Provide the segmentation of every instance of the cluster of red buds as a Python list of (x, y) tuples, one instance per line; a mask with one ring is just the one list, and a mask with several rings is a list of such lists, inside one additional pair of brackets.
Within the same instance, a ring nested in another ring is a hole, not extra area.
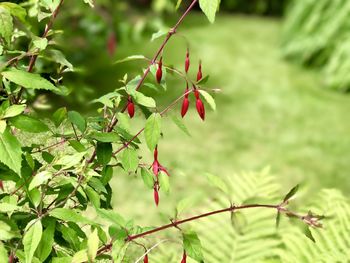
[[(204, 122), (205, 119), (205, 110), (203, 102), (200, 97), (200, 94), (198, 90), (194, 84), (193, 86), (193, 90), (196, 100), (196, 108), (198, 113), (200, 117)], [(181, 114), (182, 118), (185, 116), (188, 110), (189, 106), (189, 101), (188, 97), (190, 92), (189, 93), (188, 83), (186, 83), (186, 88), (184, 93), (184, 97), (181, 110)], [(185, 70), (187, 74), (189, 69), (190, 63), (189, 54), (189, 50), (187, 49), (186, 57), (185, 62)], [(202, 64), (200, 60), (197, 75), (197, 82), (198, 82), (203, 78), (202, 69)]]
[(158, 178), (159, 172), (163, 172), (168, 176), (170, 176), (166, 168), (161, 165), (158, 160), (158, 151), (157, 146), (154, 150), (154, 160), (152, 164), (152, 170), (155, 176), (156, 176), (156, 180), (154, 184), (154, 200), (156, 205), (158, 206), (159, 202), (159, 191), (160, 187)]

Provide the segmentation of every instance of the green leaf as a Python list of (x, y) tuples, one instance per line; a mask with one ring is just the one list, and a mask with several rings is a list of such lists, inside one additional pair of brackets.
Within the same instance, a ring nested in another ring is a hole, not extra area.
[(35, 254), (36, 256), (40, 261), (40, 262), (44, 262), (50, 254), (52, 250), (52, 248), (54, 241), (55, 228), (56, 224), (55, 220), (50, 220), (48, 225), (44, 231), (43, 232), (41, 240)]
[(2, 118), (4, 119), (7, 118), (13, 117), (18, 115), (22, 113), (26, 107), (26, 105), (11, 105), (10, 107), (6, 109)]
[(169, 177), (166, 173), (162, 172), (160, 172), (158, 176), (160, 187), (160, 188), (164, 193), (168, 194), (170, 190), (170, 186)]
[(153, 189), (154, 185), (154, 180), (153, 175), (148, 169), (144, 168), (142, 168), (141, 171), (141, 176), (142, 178), (144, 183), (148, 188)]
[(86, 129), (86, 122), (85, 118), (81, 116), (81, 114), (75, 111), (69, 111), (68, 114), (68, 118), (71, 123), (77, 126), (78, 129), (83, 133)]
[(4, 3), (0, 3), (0, 7), (2, 7), (6, 9), (10, 12), (12, 16), (17, 17), (20, 21), (25, 23), (26, 14), (26, 10), (24, 8), (17, 4), (9, 2), (2, 2)]
[(123, 59), (116, 61), (115, 64), (126, 62), (136, 60), (142, 60), (146, 59), (146, 57), (142, 55), (131, 55), (133, 56), (129, 56)]
[(1, 35), (8, 44), (10, 43), (10, 42), (13, 30), (13, 23), (10, 11), (2, 6), (0, 4), (0, 37)]
[(175, 5), (175, 10), (178, 10), (182, 2), (182, 0), (178, 0), (176, 6)]
[(152, 34), (151, 42), (152, 40), (152, 42), (157, 39), (167, 34), (168, 32), (168, 30), (161, 29), (157, 32)]
[(53, 121), (56, 127), (59, 127), (64, 120), (66, 119), (67, 115), (67, 109), (65, 107), (61, 107), (63, 108), (60, 108), (53, 113), (52, 118)]
[(21, 210), (21, 207), (18, 206), (13, 204), (3, 202), (1, 203), (0, 204), (0, 213), (9, 213), (19, 210)]
[(213, 23), (214, 23), (215, 19), (215, 16), (219, 6), (220, 2), (220, 0), (199, 0), (199, 4), (201, 9), (207, 17), (210, 22)]
[(101, 132), (95, 132), (91, 134), (91, 138), (92, 138), (100, 142), (106, 142), (104, 143), (113, 142), (118, 142), (120, 138), (118, 134), (114, 132), (107, 133)]
[(25, 257), (25, 262), (28, 263), (32, 263), (32, 261), (34, 253), (38, 246), (41, 239), (42, 233), (42, 225), (40, 220), (35, 219), (31, 221), (30, 221), (27, 226), (26, 228), (27, 232), (25, 233), (23, 238), (23, 242)]
[(227, 194), (229, 194), (229, 192), (228, 188), (226, 184), (220, 177), (212, 175), (212, 174), (207, 173), (206, 175), (208, 180), (210, 184), (219, 189), (223, 192)]
[(124, 113), (118, 113), (118, 127), (119, 127), (124, 130), (127, 131), (131, 130), (130, 129), (130, 118)]
[(277, 211), (275, 223), (277, 230), (279, 227), (280, 223), (281, 213), (278, 211)]
[(125, 226), (126, 222), (123, 217), (114, 211), (112, 210), (100, 209), (96, 209), (97, 214), (101, 217), (107, 220), (115, 225), (123, 227)]
[(38, 38), (34, 40), (33, 43), (34, 47), (40, 49), (38, 50), (43, 50), (47, 47), (48, 43), (48, 40), (45, 38)]
[(83, 1), (91, 6), (89, 7), (92, 7), (93, 9), (94, 5), (94, 1), (92, 0), (85, 0)]
[(47, 171), (43, 171), (35, 175), (29, 185), (28, 189), (29, 191), (38, 186), (44, 184), (52, 177), (52, 173)]
[(100, 197), (98, 193), (91, 187), (87, 186), (85, 189), (85, 193), (86, 193), (90, 201), (93, 205), (94, 207), (99, 208), (100, 206)]
[(97, 158), (97, 162), (103, 165), (107, 165), (110, 161), (112, 156), (112, 151), (113, 151), (111, 143), (103, 143), (99, 142), (97, 143), (96, 152)]
[(94, 262), (94, 261), (96, 257), (99, 245), (99, 241), (98, 232), (96, 228), (94, 230), (88, 238), (87, 249), (87, 253), (89, 262)]
[(78, 153), (71, 155), (65, 155), (59, 159), (54, 163), (57, 165), (62, 165), (63, 167), (63, 169), (67, 169), (76, 165), (80, 163), (85, 154), (85, 152), (80, 152), (82, 153)]
[(22, 154), (21, 146), (16, 137), (11, 134), (9, 128), (8, 128), (2, 133), (0, 133), (0, 162), (1, 162), (7, 166), (19, 175), (21, 174), (21, 170)]
[(81, 250), (75, 253), (72, 260), (71, 259), (71, 263), (80, 263), (87, 262), (88, 260), (87, 250), (86, 249), (82, 249), (84, 250)]
[(121, 159), (121, 162), (125, 171), (134, 171), (137, 169), (139, 161), (137, 151), (134, 149), (130, 148), (126, 148), (123, 152)]
[(238, 211), (233, 211), (232, 210), (230, 220), (231, 218), (231, 224), (234, 230), (236, 230), (238, 234), (243, 234), (243, 230), (246, 226), (247, 225), (247, 221), (243, 213), (242, 213)]
[(130, 94), (136, 103), (143, 106), (151, 108), (155, 108), (156, 106), (156, 104), (153, 98), (145, 96), (143, 93), (136, 91), (131, 91)]
[(78, 152), (85, 152), (86, 150), (85, 146), (83, 144), (76, 140), (69, 140), (69, 142), (70, 146)]
[(5, 130), (7, 126), (7, 124), (6, 120), (0, 120), (0, 133), (2, 134)]
[(50, 131), (47, 125), (36, 118), (31, 116), (25, 115), (20, 115), (14, 117), (10, 119), (11, 124), (17, 128), (23, 131), (33, 133), (38, 133)]
[(154, 113), (147, 119), (144, 132), (147, 145), (150, 150), (153, 151), (158, 143), (159, 140), (161, 136), (161, 115), (158, 113)]
[(92, 221), (86, 218), (80, 214), (75, 211), (71, 209), (65, 208), (55, 208), (54, 210), (50, 211), (50, 213), (49, 214), (54, 217), (64, 221), (78, 223), (90, 224), (94, 225), (95, 223)]
[(299, 184), (297, 185), (290, 190), (285, 197), (284, 196), (283, 202), (285, 202), (292, 198), (297, 192), (299, 188)]
[(7, 251), (4, 246), (4, 245), (1, 241), (0, 243), (0, 262), (8, 262), (8, 255)]
[(175, 116), (171, 116), (173, 117), (171, 118), (174, 123), (175, 123), (177, 127), (183, 131), (184, 133), (190, 137), (191, 137), (191, 134), (189, 132), (187, 128), (183, 122), (183, 120)]
[(190, 232), (184, 233), (183, 236), (183, 241), (184, 249), (189, 257), (193, 258), (194, 259), (199, 262), (203, 262), (202, 246), (197, 234), (195, 232), (191, 231)]
[(209, 105), (212, 109), (213, 110), (215, 111), (216, 109), (216, 105), (215, 101), (211, 95), (207, 92), (203, 90), (199, 90), (199, 91)]
[(52, 83), (44, 78), (43, 78), (38, 74), (31, 73), (24, 71), (12, 68), (8, 70), (1, 73), (4, 77), (10, 81), (23, 87), (29, 89), (37, 89), (52, 90), (52, 91), (59, 90)]

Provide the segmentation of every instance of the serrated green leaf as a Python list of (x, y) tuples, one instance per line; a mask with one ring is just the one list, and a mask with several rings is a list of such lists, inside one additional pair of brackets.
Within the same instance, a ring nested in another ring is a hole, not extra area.
[(26, 226), (27, 231), (24, 235), (23, 239), (23, 243), (25, 256), (25, 262), (28, 263), (32, 263), (32, 261), (35, 251), (37, 248), (41, 239), (42, 233), (42, 225), (40, 220), (34, 219), (28, 223), (27, 228)]
[(67, 109), (64, 107), (62, 107), (55, 111), (53, 115), (52, 114), (52, 119), (56, 127), (59, 127), (63, 121), (67, 118)]
[(26, 105), (11, 105), (10, 107), (6, 109), (2, 118), (4, 119), (7, 118), (13, 117), (18, 115), (22, 113), (26, 107)]
[(215, 16), (219, 6), (220, 2), (219, 0), (199, 0), (199, 4), (201, 9), (207, 17), (210, 22), (213, 23), (214, 23), (215, 19)]
[(10, 42), (13, 30), (13, 22), (11, 14), (9, 10), (0, 5), (0, 37), (1, 35), (8, 44), (10, 43)]
[(99, 245), (99, 239), (97, 230), (95, 227), (95, 229), (90, 235), (88, 238), (87, 249), (87, 253), (89, 262), (94, 262), (94, 261), (96, 257)]
[(79, 113), (75, 111), (69, 111), (68, 114), (68, 118), (71, 123), (77, 126), (78, 129), (83, 133), (86, 129), (86, 121), (84, 117)]
[(204, 261), (202, 251), (202, 246), (197, 234), (193, 231), (191, 231), (183, 234), (183, 243), (184, 249), (189, 257), (190, 257), (199, 262), (203, 262)]
[(111, 143), (104, 143), (98, 142), (97, 145), (96, 150), (97, 162), (103, 165), (107, 165), (110, 161), (112, 156), (112, 151), (113, 151)]
[(212, 109), (213, 110), (215, 111), (216, 109), (216, 105), (215, 101), (211, 95), (207, 92), (203, 90), (199, 90), (199, 91), (209, 105)]
[(53, 91), (58, 90), (51, 82), (42, 77), (38, 74), (31, 73), (24, 71), (12, 68), (8, 70), (1, 73), (5, 78), (14, 83), (28, 89), (38, 89), (51, 90)]
[(123, 227), (125, 226), (126, 222), (123, 217), (116, 212), (112, 210), (100, 209), (96, 209), (97, 214), (101, 217), (107, 220), (115, 225)]
[(126, 148), (123, 152), (121, 159), (121, 162), (125, 171), (134, 171), (137, 169), (139, 161), (137, 151), (134, 149), (130, 148)]
[(92, 221), (86, 218), (77, 212), (71, 209), (65, 208), (56, 208), (51, 211), (48, 213), (52, 216), (61, 220), (69, 222), (80, 223), (90, 224), (94, 225), (95, 223)]
[(153, 151), (158, 143), (159, 140), (161, 136), (161, 115), (158, 113), (154, 113), (147, 119), (144, 132), (147, 145), (150, 150)]
[(2, 133), (0, 133), (0, 162), (1, 162), (7, 166), (19, 175), (20, 175), (22, 158), (22, 153), (21, 146), (16, 137), (11, 134), (9, 128), (8, 128)]
[(155, 108), (156, 107), (156, 103), (153, 98), (145, 96), (143, 93), (136, 91), (131, 91), (130, 94), (136, 103), (143, 106), (151, 108)]
[(55, 228), (56, 224), (55, 220), (50, 220), (46, 228), (43, 232), (42, 237), (35, 254), (36, 256), (40, 261), (40, 262), (44, 262), (50, 254), (52, 250), (52, 248), (54, 241)]
[(142, 178), (144, 183), (148, 188), (153, 189), (154, 185), (154, 180), (153, 175), (148, 169), (144, 168), (142, 168), (141, 171), (141, 176)]
[(114, 142), (118, 142), (120, 139), (119, 135), (117, 133), (113, 132), (108, 133), (102, 132), (93, 132), (90, 137), (100, 142), (106, 142), (104, 143)]
[(26, 115), (20, 115), (10, 118), (10, 120), (11, 124), (17, 128), (23, 131), (33, 133), (38, 133), (50, 131), (47, 125), (38, 119), (34, 117)]
[(52, 177), (52, 173), (47, 171), (43, 171), (35, 175), (29, 185), (28, 189), (29, 191), (38, 186), (44, 184)]

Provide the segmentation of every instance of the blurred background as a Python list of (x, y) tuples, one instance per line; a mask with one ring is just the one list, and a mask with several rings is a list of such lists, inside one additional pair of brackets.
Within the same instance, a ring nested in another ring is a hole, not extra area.
[[(211, 112), (208, 106), (206, 122), (201, 121), (192, 107), (184, 121), (192, 137), (183, 134), (169, 119), (164, 119), (163, 138), (159, 147), (160, 162), (169, 169), (171, 175), (171, 192), (169, 196), (161, 195), (160, 208), (156, 209), (153, 204), (152, 190), (146, 189), (141, 179), (134, 175), (127, 175), (116, 168), (114, 178), (114, 207), (126, 217), (133, 217), (141, 224), (154, 224), (168, 221), (161, 216), (172, 212), (177, 201), (188, 196), (196, 196), (196, 206), (205, 209), (206, 193), (213, 190), (208, 184), (205, 176), (207, 172), (226, 178), (243, 171), (260, 171), (268, 166), (282, 186), (281, 193), (285, 192), (297, 183), (305, 184), (303, 200), (307, 200), (324, 188), (337, 188), (349, 197), (350, 181), (350, 123), (347, 117), (350, 111), (350, 97), (348, 93), (350, 86), (350, 1), (315, 0), (303, 1), (279, 0), (221, 0), (221, 7), (215, 23), (210, 25), (199, 9), (191, 12), (167, 47), (163, 55), (165, 63), (182, 69), (188, 44), (190, 48), (192, 66), (190, 72), (195, 77), (198, 61), (202, 59), (204, 75), (211, 75), (206, 87), (222, 89), (216, 96), (217, 112)], [(121, 64), (114, 62), (127, 56), (142, 54), (151, 58), (163, 38), (150, 41), (153, 33), (170, 28), (190, 1), (184, 0), (179, 10), (175, 11), (176, 0), (140, 0), (128, 1), (96, 0), (93, 10), (81, 1), (66, 1), (57, 21), (57, 28), (63, 28), (64, 32), (57, 41), (68, 61), (74, 65), (74, 71), (65, 75), (64, 84), (70, 94), (66, 97), (55, 96), (48, 99), (54, 102), (53, 109), (63, 105), (87, 113), (97, 114), (97, 106), (89, 101), (122, 86), (118, 81), (127, 72), (130, 78), (138, 75), (147, 64), (141, 61), (133, 61)], [(155, 96), (161, 109), (184, 91), (185, 84), (175, 76), (168, 75), (167, 91), (155, 92), (146, 88), (145, 92)], [(136, 133), (144, 124), (144, 119), (139, 109), (137, 118), (131, 120), (131, 130)], [(144, 149), (143, 161), (151, 162), (151, 153)], [(180, 106), (168, 115), (180, 116)]]

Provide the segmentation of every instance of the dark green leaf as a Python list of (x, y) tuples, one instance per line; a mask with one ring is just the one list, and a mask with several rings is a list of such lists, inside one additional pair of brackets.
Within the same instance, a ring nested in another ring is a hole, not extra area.
[(184, 249), (189, 257), (190, 257), (194, 259), (199, 262), (203, 262), (204, 261), (202, 251), (202, 246), (197, 234), (195, 232), (191, 231), (183, 234), (183, 243)]
[(106, 142), (104, 143), (112, 142), (116, 142), (120, 139), (118, 134), (114, 132), (107, 133), (103, 132), (95, 132), (90, 136), (94, 139), (100, 142)]
[(288, 200), (294, 196), (297, 192), (299, 187), (299, 185), (297, 185), (291, 189), (284, 198), (283, 201), (284, 202), (288, 201)]
[(59, 127), (62, 122), (66, 119), (67, 115), (67, 109), (64, 107), (62, 107), (55, 111), (52, 117), (52, 119), (56, 127)]
[(71, 146), (78, 152), (82, 152), (86, 151), (86, 149), (84, 145), (78, 141), (76, 140), (70, 140), (69, 142), (70, 146)]
[(96, 152), (98, 164), (99, 163), (103, 165), (107, 165), (110, 161), (112, 156), (112, 151), (113, 151), (111, 143), (102, 143), (98, 142), (97, 145)]

